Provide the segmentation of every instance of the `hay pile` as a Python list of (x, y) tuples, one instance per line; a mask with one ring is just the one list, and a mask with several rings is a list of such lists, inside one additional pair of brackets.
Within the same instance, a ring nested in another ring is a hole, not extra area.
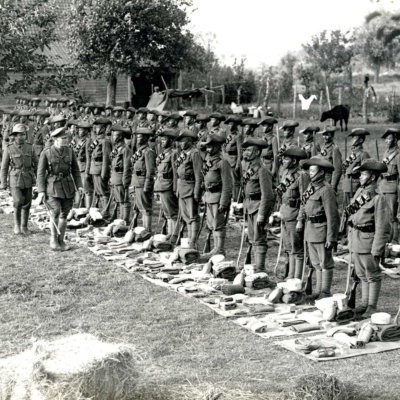
[(64, 338), (51, 342), (38, 342), (30, 349), (16, 356), (0, 360), (0, 400), (82, 400), (86, 399), (97, 400), (125, 400), (133, 398), (138, 375), (135, 368), (134, 351), (131, 347), (101, 342), (96, 337), (86, 334), (78, 334)]

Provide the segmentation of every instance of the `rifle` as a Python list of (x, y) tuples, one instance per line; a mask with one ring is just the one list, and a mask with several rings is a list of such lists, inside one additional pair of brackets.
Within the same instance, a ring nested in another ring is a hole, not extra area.
[(243, 248), (244, 241), (245, 235), (245, 221), (246, 215), (244, 215), (243, 222), (241, 238), (240, 246), (237, 260), (236, 265), (236, 270), (239, 271), (239, 263), (241, 255)]
[(379, 155), (379, 150), (378, 143), (377, 139), (375, 140), (376, 152), (378, 162), (380, 160)]
[(283, 242), (283, 223), (281, 219), (280, 233), (279, 244), (279, 245), (277, 257), (276, 263), (274, 269), (274, 275), (276, 276), (282, 250)]
[(348, 221), (348, 215), (346, 211), (344, 209), (341, 218), (339, 229), (339, 234), (342, 235), (346, 233), (346, 229)]

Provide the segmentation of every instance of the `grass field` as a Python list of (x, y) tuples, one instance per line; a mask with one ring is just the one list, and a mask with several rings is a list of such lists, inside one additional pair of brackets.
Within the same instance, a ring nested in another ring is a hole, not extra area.
[[(396, 351), (350, 359), (317, 364), (273, 345), (271, 341), (255, 336), (214, 313), (194, 300), (153, 285), (134, 274), (129, 274), (82, 248), (66, 253), (55, 253), (48, 250), (48, 233), (38, 232), (28, 238), (12, 236), (12, 216), (0, 215), (0, 357), (16, 354), (30, 346), (33, 339), (50, 339), (79, 332), (89, 332), (107, 341), (131, 343), (137, 347), (140, 370), (138, 399), (281, 399), (293, 390), (298, 378), (306, 374), (326, 373), (335, 376), (345, 383), (354, 384), (361, 399), (398, 399), (400, 391), (398, 372), (400, 368), (400, 353)], [(379, 307), (393, 315), (397, 310), (399, 299), (398, 282), (385, 277)], [(239, 232), (229, 227), (227, 248), (229, 258), (235, 259), (239, 246)], [(333, 292), (344, 292), (346, 271), (343, 267), (335, 270)], [(381, 135), (386, 126), (373, 123), (370, 127), (372, 137), (366, 147), (374, 156), (375, 138)], [(268, 260), (269, 270), (273, 269), (277, 248), (273, 246), (269, 250)], [(343, 148), (342, 134), (338, 133), (337, 138)], [(361, 125), (352, 122), (351, 128)]]

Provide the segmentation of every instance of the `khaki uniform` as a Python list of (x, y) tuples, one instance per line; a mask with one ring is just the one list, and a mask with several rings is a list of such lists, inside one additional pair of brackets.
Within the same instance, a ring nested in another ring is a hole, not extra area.
[(320, 145), (313, 140), (309, 140), (311, 141), (304, 142), (301, 148), (307, 153), (307, 158), (310, 158), (315, 156), (319, 154), (321, 150)]
[(342, 156), (340, 151), (336, 144), (331, 143), (326, 146), (322, 146), (321, 151), (319, 155), (330, 162), (334, 167), (334, 173), (325, 173), (326, 182), (330, 184), (336, 193), (338, 186), (342, 173)]
[[(276, 137), (273, 133), (274, 132), (271, 132), (267, 134), (264, 134), (263, 139), (268, 142), (268, 147), (266, 148), (267, 156), (267, 157), (262, 156), (268, 160), (267, 165), (266, 165), (269, 170), (273, 176), (275, 176), (277, 171), (278, 161), (278, 143)], [(265, 152), (265, 149), (262, 151)]]
[(400, 216), (398, 199), (400, 164), (400, 152), (396, 145), (395, 148), (385, 151), (382, 162), (387, 165), (388, 171), (382, 174), (379, 183), (379, 192), (382, 193), (385, 198), (388, 207), (389, 221), (391, 225), (391, 240), (398, 240), (398, 221)]
[(201, 156), (202, 160), (204, 160), (206, 156), (206, 153), (203, 147), (202, 148), (202, 143), (204, 143), (207, 139), (207, 137), (209, 133), (208, 129), (202, 129), (197, 132), (198, 140), (196, 147), (199, 152)]
[(362, 303), (364, 307), (371, 306), (375, 308), (377, 304), (381, 285), (381, 272), (378, 263), (375, 257), (379, 258), (384, 254), (385, 244), (389, 241), (390, 235), (389, 213), (387, 211), (387, 204), (384, 195), (377, 193), (377, 185), (374, 183), (364, 188), (359, 188), (353, 198), (350, 204), (354, 209), (350, 211), (349, 222), (349, 247), (353, 255), (356, 274), (360, 278), (362, 287)]
[(232, 174), (233, 180), (233, 200), (238, 202), (238, 198), (240, 190), (240, 178), (241, 156), (241, 145), (243, 140), (242, 135), (237, 131), (233, 131), (235, 132), (230, 132), (226, 139), (225, 143), (222, 148), (223, 156), (228, 162), (230, 166)]
[(277, 194), (281, 197), (281, 205), (279, 210), (281, 217), (283, 242), (285, 251), (288, 255), (289, 263), (289, 271), (288, 278), (301, 278), (302, 274), (304, 255), (303, 233), (297, 232), (296, 227), (299, 212), (301, 195), (306, 189), (310, 183), (309, 175), (297, 167), (293, 169), (284, 169), (279, 184), (276, 189)]
[(178, 214), (178, 200), (175, 194), (176, 190), (176, 181), (174, 178), (174, 173), (173, 169), (177, 158), (177, 152), (171, 146), (156, 157), (156, 178), (154, 186), (154, 191), (160, 193), (161, 205), (164, 215), (167, 220), (172, 220), (176, 222)]
[(135, 192), (135, 204), (134, 209), (144, 215), (152, 215), (152, 209), (153, 195), (155, 171), (156, 167), (155, 162), (156, 156), (154, 150), (147, 145), (141, 145), (131, 158), (132, 164), (132, 174), (131, 187), (133, 187)]
[(77, 140), (72, 142), (71, 144), (77, 159), (84, 191), (85, 193), (85, 207), (90, 208), (92, 202), (93, 190), (93, 182), (91, 176), (87, 172), (88, 150), (90, 143), (90, 139), (86, 138), (78, 138)]
[(102, 198), (106, 197), (108, 202), (109, 190), (108, 182), (110, 175), (110, 154), (112, 150), (111, 141), (107, 138), (103, 138), (101, 139), (96, 139), (89, 144), (88, 149), (87, 173), (91, 175), (92, 177), (94, 188), (94, 193)]
[(182, 217), (188, 228), (188, 234), (191, 246), (196, 248), (196, 240), (199, 227), (199, 212), (198, 207), (201, 196), (202, 174), (202, 160), (199, 151), (194, 147), (193, 147), (187, 151), (181, 151), (175, 163), (175, 168), (177, 179), (177, 196), (179, 200), (179, 207)]
[(34, 186), (36, 180), (35, 173), (37, 167), (38, 161), (32, 145), (26, 143), (20, 146), (14, 143), (7, 146), (4, 151), (1, 168), (1, 178), (2, 186), (4, 187), (8, 186), (7, 182), (9, 170), (10, 170), (9, 179), (9, 185), (13, 199), (13, 204), (15, 209), (21, 209), (29, 210), (32, 198), (32, 186)]
[(310, 183), (307, 189), (303, 194), (301, 198), (301, 205), (298, 220), (304, 222), (305, 220), (305, 229), (304, 233), (311, 263), (316, 270), (317, 276), (316, 293), (321, 294), (330, 295), (330, 289), (332, 281), (334, 264), (332, 253), (332, 248), (328, 249), (324, 246), (327, 241), (333, 244), (337, 243), (339, 226), (340, 221), (335, 191), (330, 185), (322, 181)]
[(352, 197), (359, 187), (360, 183), (359, 178), (354, 178), (351, 174), (354, 168), (361, 165), (364, 160), (371, 158), (367, 151), (363, 151), (362, 147), (357, 147), (359, 148), (354, 149), (344, 162), (342, 166), (343, 175), (344, 175), (342, 186), (344, 196), (343, 201), (343, 207), (346, 207), (349, 203)]
[(54, 145), (49, 148), (44, 150), (41, 154), (38, 167), (37, 179), (38, 191), (46, 193), (48, 199), (47, 201), (56, 218), (66, 219), (67, 216), (73, 205), (73, 199), (77, 187), (82, 187), (81, 177), (76, 157), (73, 151), (70, 147), (64, 147), (58, 150)]
[(116, 216), (117, 208), (120, 208), (120, 212), (123, 219), (127, 219), (129, 215), (129, 195), (128, 191), (131, 178), (131, 153), (128, 147), (122, 143), (118, 143), (117, 145), (110, 154), (111, 163), (110, 164), (110, 183), (112, 196), (115, 203), (115, 208), (111, 216), (111, 220)]

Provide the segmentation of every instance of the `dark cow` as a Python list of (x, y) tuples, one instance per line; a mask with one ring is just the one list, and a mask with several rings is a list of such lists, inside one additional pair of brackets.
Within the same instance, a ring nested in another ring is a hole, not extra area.
[(332, 119), (334, 122), (334, 127), (339, 120), (340, 122), (340, 126), (342, 132), (343, 128), (342, 124), (344, 120), (345, 126), (345, 131), (349, 130), (347, 126), (348, 124), (349, 115), (350, 111), (350, 107), (347, 105), (337, 105), (330, 110), (322, 112), (321, 119), (320, 117), (320, 122), (324, 122), (328, 119)]

